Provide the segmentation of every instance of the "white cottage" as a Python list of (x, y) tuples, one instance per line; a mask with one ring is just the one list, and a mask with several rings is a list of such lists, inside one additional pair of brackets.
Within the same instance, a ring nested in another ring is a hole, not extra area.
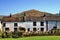
[(1, 21), (2, 17), (0, 17), (0, 31), (2, 31), (2, 26)]
[(10, 15), (11, 16), (7, 16), (3, 17), (2, 22), (3, 27), (2, 25), (2, 27), (3, 31), (8, 30), (13, 31), (13, 32), (18, 30), (19, 27), (24, 27), (26, 30), (26, 32), (33, 31), (45, 31), (43, 32), (48, 31), (49, 31), (53, 29), (60, 29), (60, 16), (46, 16), (45, 14), (41, 16), (36, 16), (26, 15), (26, 14), (25, 12), (23, 17), (14, 17)]
[(2, 27), (1, 20), (0, 21), (0, 31), (2, 31)]

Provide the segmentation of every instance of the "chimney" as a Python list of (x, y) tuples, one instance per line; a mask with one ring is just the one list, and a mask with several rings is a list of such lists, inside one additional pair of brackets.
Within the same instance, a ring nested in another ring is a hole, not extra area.
[(43, 19), (44, 21), (46, 18), (46, 14), (44, 12)]
[(24, 11), (24, 16), (26, 16), (25, 12)]
[(43, 17), (47, 16), (45, 15), (44, 13)]
[(26, 17), (26, 13), (24, 12), (23, 20), (25, 23)]
[(59, 17), (60, 15), (60, 9), (59, 11)]
[(10, 12), (10, 18), (12, 16)]

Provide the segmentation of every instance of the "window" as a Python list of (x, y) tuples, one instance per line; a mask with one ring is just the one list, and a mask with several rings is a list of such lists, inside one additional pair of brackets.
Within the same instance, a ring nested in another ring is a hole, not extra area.
[(14, 23), (14, 26), (17, 26), (17, 23)]
[(38, 29), (39, 31), (39, 28)]
[(33, 22), (33, 26), (36, 26), (36, 22)]
[(36, 28), (33, 28), (33, 31), (36, 31)]
[(14, 32), (18, 31), (17, 30), (17, 28), (14, 28)]
[(44, 26), (44, 22), (41, 22), (41, 26)]
[(53, 26), (53, 29), (57, 29), (56, 25), (54, 28)]
[(30, 30), (30, 28), (28, 28), (28, 33)]
[(3, 23), (3, 27), (7, 26), (6, 25), (6, 23)]
[(46, 21), (46, 31), (48, 31), (48, 21)]
[(5, 31), (9, 31), (9, 28), (5, 28)]
[(44, 28), (41, 28), (41, 31), (44, 31)]

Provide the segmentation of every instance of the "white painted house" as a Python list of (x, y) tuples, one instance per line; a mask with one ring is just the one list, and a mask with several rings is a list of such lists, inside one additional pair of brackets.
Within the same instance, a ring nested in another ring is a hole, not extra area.
[(20, 27), (24, 27), (26, 30), (26, 32), (31, 31), (45, 31), (43, 32), (48, 31), (49, 31), (53, 29), (60, 29), (60, 16), (46, 16), (45, 14), (41, 16), (36, 17), (38, 16), (33, 16), (29, 15), (31, 16), (26, 16), (24, 12), (24, 16), (22, 17), (13, 17), (10, 15), (11, 16), (7, 16), (3, 17), (2, 22), (3, 27), (2, 25), (2, 27), (3, 31), (7, 30), (14, 31), (12, 32), (17, 31), (18, 28)]
[(2, 27), (1, 20), (0, 21), (0, 31), (2, 31)]
[(1, 20), (3, 18), (0, 18), (0, 31), (2, 31), (2, 27)]
[[(15, 21), (14, 18), (13, 19), (10, 17), (10, 18), (4, 18), (7, 19), (7, 20), (4, 20), (2, 24), (3, 24), (3, 29), (4, 31), (9, 28), (10, 31), (14, 31), (15, 30), (16, 32), (17, 28), (22, 27), (26, 28), (26, 31), (49, 31), (55, 28), (60, 29), (60, 21), (59, 21), (60, 19), (59, 19), (60, 18), (59, 16), (56, 16), (59, 17), (59, 18), (58, 18), (56, 20), (51, 18), (51, 17), (50, 20), (48, 19), (49, 17), (48, 18), (47, 17), (45, 19), (43, 18), (44, 19), (39, 21), (39, 20), (35, 20), (35, 19), (29, 20), (28, 19), (26, 21), (22, 21), (23, 19), (20, 19), (20, 20), (18, 19), (18, 20), (16, 19)], [(54, 17), (53, 17), (54, 18)], [(10, 18), (11, 18), (11, 19)], [(9, 19), (9, 20), (8, 20)], [(17, 20), (17, 21), (16, 20)], [(34, 21), (33, 21), (34, 20)]]

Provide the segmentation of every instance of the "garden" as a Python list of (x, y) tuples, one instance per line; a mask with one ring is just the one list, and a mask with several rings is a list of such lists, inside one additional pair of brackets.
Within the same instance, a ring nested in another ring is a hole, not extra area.
[[(43, 31), (41, 32), (42, 31), (35, 32), (37, 31), (31, 32), (33, 31), (29, 32), (25, 32), (25, 29), (21, 28), (21, 30), (13, 32), (11, 32), (8, 30), (4, 32), (1, 32), (0, 30), (0, 40), (60, 40), (60, 29), (50, 30), (52, 31), (46, 32), (48, 31), (44, 32)], [(19, 27), (19, 29), (20, 29), (20, 28)]]
[(0, 38), (0, 40), (60, 40), (60, 36), (30, 36), (32, 37), (28, 37), (16, 38)]

